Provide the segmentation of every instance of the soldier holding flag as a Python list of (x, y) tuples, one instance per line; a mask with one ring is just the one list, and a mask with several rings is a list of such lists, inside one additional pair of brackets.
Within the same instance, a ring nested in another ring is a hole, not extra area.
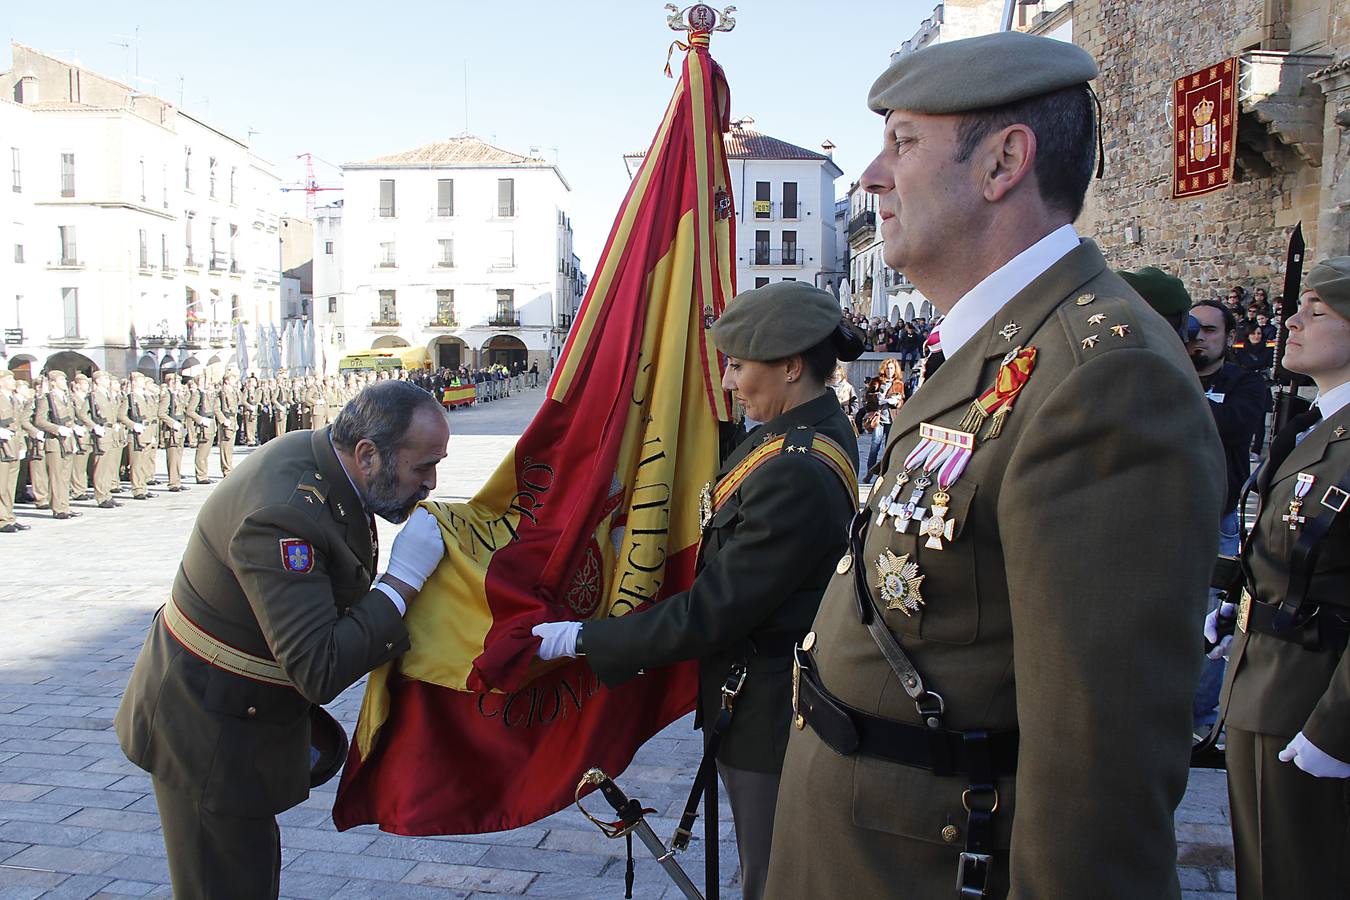
[[(652, 667), (699, 659), (699, 710), (707, 751), (726, 785), (735, 817), (744, 897), (755, 900), (763, 895), (779, 776), (790, 724), (790, 648), (804, 636), (844, 546), (845, 524), (856, 506), (856, 438), (832, 391), (824, 385), (840, 359), (855, 359), (862, 352), (862, 337), (842, 322), (839, 305), (829, 293), (799, 282), (781, 282), (738, 295), (712, 330), (714, 342), (728, 356), (723, 388), (734, 393), (749, 417), (761, 423), (733, 451), (702, 495), (704, 528), (698, 572), (690, 589), (667, 599), (640, 614), (578, 622), (543, 623), (533, 629), (541, 637), (540, 658), (582, 655), (603, 681), (613, 688)], [(712, 778), (712, 766), (706, 762), (699, 777)]]

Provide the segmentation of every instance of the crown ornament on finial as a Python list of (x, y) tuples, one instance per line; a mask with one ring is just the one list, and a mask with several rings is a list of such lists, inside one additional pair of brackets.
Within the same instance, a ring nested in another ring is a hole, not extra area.
[(668, 11), (667, 24), (671, 30), (682, 32), (709, 32), (713, 31), (728, 32), (734, 29), (736, 23), (732, 15), (736, 10), (735, 6), (729, 6), (719, 12), (709, 5), (699, 4), (683, 9), (673, 4), (667, 3), (664, 8)]

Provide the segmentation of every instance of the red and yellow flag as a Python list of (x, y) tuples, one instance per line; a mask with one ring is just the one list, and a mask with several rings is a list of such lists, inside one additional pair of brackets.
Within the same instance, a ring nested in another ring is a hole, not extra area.
[(717, 472), (718, 422), (730, 419), (729, 400), (720, 387), (720, 362), (707, 330), (734, 292), (732, 205), (722, 134), (728, 128), (729, 96), (724, 74), (708, 53), (708, 32), (693, 32), (675, 95), (622, 205), (540, 412), (479, 494), (465, 504), (431, 503), (447, 545), (446, 557), (408, 611), (412, 651), (371, 675), (333, 814), (339, 829), (372, 822), (401, 835), (475, 833), (519, 827), (567, 806), (583, 771), (594, 765), (614, 774), (624, 769), (643, 742), (694, 706), (697, 675), (691, 663), (651, 672), (612, 691), (600, 684), (584, 660), (540, 663), (530, 628), (539, 622), (634, 614), (691, 585), (699, 536), (698, 490)]

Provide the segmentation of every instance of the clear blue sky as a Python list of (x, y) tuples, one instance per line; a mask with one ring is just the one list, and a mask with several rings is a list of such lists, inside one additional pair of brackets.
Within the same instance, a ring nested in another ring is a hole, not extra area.
[[(537, 0), (359, 3), (343, 0), (322, 4), (250, 0), (207, 4), (143, 0), (68, 0), (63, 4), (5, 3), (6, 37), (121, 79), (136, 73), (131, 37), (138, 25), (140, 87), (177, 103), (181, 94), (184, 109), (239, 138), (252, 128), (254, 151), (275, 164), (284, 181), (300, 181), (304, 169), (293, 157), (307, 151), (335, 165), (417, 146), (465, 131), (465, 64), (468, 68), (468, 131), (521, 154), (534, 147), (557, 161), (573, 189), (572, 211), (577, 252), (591, 273), (628, 182), (621, 155), (648, 146), (674, 85), (662, 72), (673, 32), (666, 28), (661, 0), (562, 3)], [(814, 150), (827, 138), (836, 143), (840, 195), (876, 152), (881, 120), (865, 108), (866, 91), (895, 48), (931, 13), (936, 0), (834, 0), (739, 0), (734, 32), (714, 35), (711, 51), (729, 75), (733, 117), (753, 115), (758, 130)], [(316, 163), (320, 183), (340, 184), (338, 171)], [(0, 49), (0, 67), (9, 68), (9, 43)]]

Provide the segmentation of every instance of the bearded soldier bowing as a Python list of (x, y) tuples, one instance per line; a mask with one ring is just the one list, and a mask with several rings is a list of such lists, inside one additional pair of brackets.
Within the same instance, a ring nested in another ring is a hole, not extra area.
[(1174, 333), (1072, 228), (1094, 169), (1093, 59), (1072, 44), (1013, 32), (942, 43), (903, 57), (875, 81), (868, 105), (884, 117), (883, 149), (861, 177), (865, 189), (877, 196), (885, 258), (945, 314), (923, 383), (894, 419), (880, 479), (850, 530), (850, 546), (827, 589), (812, 630), (796, 653), (796, 710), (779, 791), (767, 897), (871, 897), (1178, 898), (1173, 813), (1185, 788), (1191, 741), (1191, 703), (1202, 659), (1196, 638), (1215, 557), (1224, 472), (1216, 429), (1184, 350)]
[[(408, 514), (436, 485), (436, 465), (446, 454), (448, 431), (444, 412), (431, 396), (407, 384), (393, 383), (363, 392), (329, 429), (291, 433), (268, 444), (210, 494), (193, 527), (170, 597), (154, 618), (115, 719), (119, 741), (129, 760), (151, 773), (175, 898), (277, 898), (281, 850), (275, 815), (305, 800), (310, 788), (332, 777), (344, 759), (346, 742), (337, 723), (319, 708), (372, 669), (409, 648), (402, 616), (445, 551), (438, 525), (424, 509)], [(407, 524), (395, 538), (385, 574), (373, 583), (378, 559), (374, 515)]]

